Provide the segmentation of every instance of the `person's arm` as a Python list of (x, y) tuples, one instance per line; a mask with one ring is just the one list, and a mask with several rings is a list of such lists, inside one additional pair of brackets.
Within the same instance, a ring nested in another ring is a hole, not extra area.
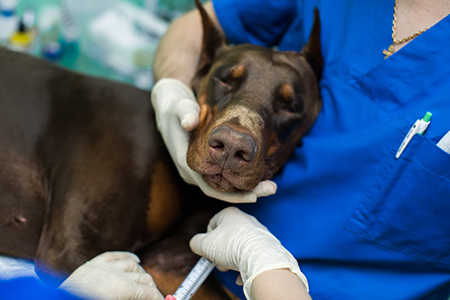
[[(173, 78), (179, 80), (189, 87), (192, 79), (196, 70), (200, 55), (203, 33), (201, 18), (198, 10), (193, 10), (174, 20), (165, 34), (160, 41), (155, 56), (153, 71), (155, 82), (163, 78)], [(212, 2), (210, 1), (204, 4), (204, 7), (214, 24), (220, 30), (222, 30), (219, 24), (213, 8)]]
[(252, 296), (254, 300), (296, 299), (301, 300), (310, 300), (311, 298), (307, 291), (306, 291), (304, 283), (297, 276), (287, 269), (274, 269), (276, 270), (265, 271), (254, 279), (251, 290)]
[(242, 282), (247, 299), (260, 300), (292, 299), (305, 300), (309, 299), (307, 279), (301, 271), (296, 260), (267, 229), (253, 217), (234, 207), (228, 207), (215, 215), (209, 222), (206, 234), (197, 234), (190, 240), (190, 246), (193, 252), (214, 262), (219, 270), (226, 270), (231, 269), (241, 272), (237, 282)]

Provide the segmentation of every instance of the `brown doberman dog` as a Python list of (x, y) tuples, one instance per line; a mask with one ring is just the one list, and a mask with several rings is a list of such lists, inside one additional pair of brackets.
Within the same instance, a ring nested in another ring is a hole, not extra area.
[[(119, 250), (139, 253), (145, 269), (151, 273), (163, 294), (173, 293), (198, 258), (188, 250), (188, 241), (193, 234), (204, 231), (209, 218), (226, 204), (206, 198), (197, 188), (189, 186), (180, 179), (157, 130), (148, 92), (123, 84), (75, 73), (35, 58), (4, 49), (0, 49), (0, 219), (0, 254), (36, 260), (36, 272), (45, 279), (49, 273), (62, 281), (69, 273), (89, 259), (105, 251)], [(279, 51), (252, 45), (227, 46), (225, 39), (212, 24), (200, 3), (195, 0), (203, 21), (204, 33), (201, 59), (192, 85), (201, 106), (201, 122), (191, 135), (187, 157), (189, 167), (202, 174), (209, 185), (220, 191), (251, 190), (262, 180), (269, 179), (279, 170), (315, 120), (321, 107), (318, 86), (322, 65), (319, 37), (320, 26), (317, 10), (310, 39), (300, 53)], [(207, 285), (197, 293), (197, 299), (228, 299), (224, 292)]]

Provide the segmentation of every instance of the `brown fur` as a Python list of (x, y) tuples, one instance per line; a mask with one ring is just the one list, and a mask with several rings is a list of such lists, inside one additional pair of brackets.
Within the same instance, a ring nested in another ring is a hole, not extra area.
[[(163, 294), (173, 293), (198, 258), (189, 250), (188, 243), (193, 234), (204, 231), (209, 218), (227, 204), (206, 198), (197, 188), (184, 184), (180, 179), (157, 130), (148, 92), (123, 84), (74, 73), (37, 59), (0, 48), (0, 142), (0, 254), (35, 259), (37, 272), (44, 279), (56, 279), (58, 283), (85, 261), (105, 251), (121, 250), (137, 252), (146, 270), (152, 274)], [(226, 46), (224, 37), (213, 26), (200, 4), (196, 1), (203, 18), (204, 32), (203, 49), (197, 73), (192, 84), (201, 105), (200, 124), (192, 134), (189, 145), (188, 160), (191, 167), (204, 174), (206, 181), (219, 190), (252, 189), (260, 180), (268, 179), (279, 170), (315, 119), (320, 108), (317, 83), (321, 65), (317, 22), (310, 42), (302, 53), (278, 52), (252, 45)], [(212, 135), (235, 145), (244, 144), (242, 157), (232, 162), (223, 162), (222, 171), (213, 174), (206, 171), (218, 168), (211, 160), (211, 153), (222, 160), (221, 154), (210, 146)], [(198, 293), (195, 299), (230, 299), (229, 295), (211, 279)], [(231, 179), (223, 184), (224, 176)]]

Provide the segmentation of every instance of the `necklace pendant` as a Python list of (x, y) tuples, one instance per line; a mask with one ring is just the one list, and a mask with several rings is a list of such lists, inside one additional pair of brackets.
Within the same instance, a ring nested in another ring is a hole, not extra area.
[(383, 50), (383, 55), (385, 55), (385, 59), (389, 57), (393, 54), (394, 54), (395, 48), (394, 49), (394, 44), (391, 44), (388, 48), (388, 50)]

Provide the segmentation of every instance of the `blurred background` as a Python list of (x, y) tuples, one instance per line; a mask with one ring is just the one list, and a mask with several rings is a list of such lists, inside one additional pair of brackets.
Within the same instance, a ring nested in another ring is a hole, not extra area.
[(70, 69), (87, 74), (128, 83), (149, 91), (153, 83), (151, 71), (154, 54), (158, 41), (167, 29), (169, 22), (183, 13), (194, 8), (194, 0), (0, 0), (0, 45), (18, 51), (25, 52)]

